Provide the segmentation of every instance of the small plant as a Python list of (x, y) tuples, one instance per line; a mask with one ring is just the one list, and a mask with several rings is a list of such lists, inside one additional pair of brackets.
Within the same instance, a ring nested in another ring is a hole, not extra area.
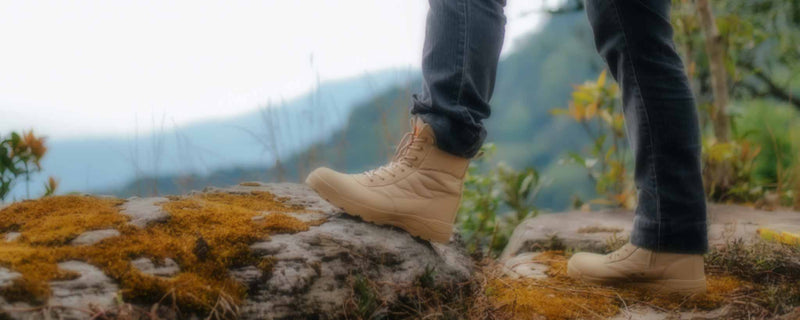
[(357, 275), (354, 279), (352, 287), (355, 311), (356, 314), (359, 319), (372, 319), (375, 315), (381, 305), (381, 303), (377, 294), (367, 278), (362, 275)]
[(596, 193), (603, 198), (593, 200), (592, 203), (614, 207), (631, 208), (635, 206), (635, 192), (628, 166), (629, 159), (627, 143), (625, 136), (624, 116), (618, 103), (618, 94), (619, 90), (616, 84), (607, 84), (607, 75), (604, 70), (595, 81), (589, 81), (575, 87), (568, 108), (551, 110), (551, 114), (558, 116), (565, 116), (580, 124), (592, 142), (589, 153), (569, 153), (567, 158), (561, 163), (573, 163), (585, 168), (590, 178), (595, 184)]
[(426, 266), (424, 272), (419, 276), (418, 280), (418, 284), (421, 288), (428, 289), (432, 289), (435, 287), (435, 283), (436, 271), (435, 267), (430, 266)]
[(482, 149), (483, 156), (477, 161), (473, 161), (467, 173), (458, 220), (461, 229), (468, 249), (471, 253), (477, 253), (487, 249), (491, 255), (500, 252), (505, 246), (511, 234), (516, 226), (525, 219), (537, 215), (539, 211), (534, 204), (535, 199), (544, 184), (538, 172), (533, 168), (527, 168), (521, 171), (516, 170), (503, 163), (498, 164), (483, 175), (478, 170), (494, 152), (496, 148), (491, 144), (486, 144)]
[[(10, 192), (18, 178), (24, 177), (26, 184), (26, 195), (30, 199), (30, 191), (29, 186), (32, 173), (41, 171), (41, 161), (47, 150), (44, 137), (39, 137), (35, 136), (32, 130), (21, 135), (13, 131), (8, 137), (4, 139), (0, 136), (0, 200), (4, 200)], [(56, 183), (51, 183), (52, 190), (51, 195), (55, 190)]]
[(44, 184), (45, 192), (43, 196), (44, 197), (52, 196), (55, 192), (58, 186), (58, 181), (52, 176), (48, 178), (48, 182)]
[[(762, 148), (743, 139), (737, 139), (729, 142), (721, 143), (712, 137), (703, 139), (703, 146), (702, 160), (705, 170), (703, 171), (706, 191), (708, 198), (717, 201), (733, 200), (740, 201), (757, 201), (764, 194), (763, 186), (757, 184), (753, 181), (752, 176), (755, 160), (761, 152)], [(723, 171), (713, 169), (722, 167), (726, 167), (732, 169)]]

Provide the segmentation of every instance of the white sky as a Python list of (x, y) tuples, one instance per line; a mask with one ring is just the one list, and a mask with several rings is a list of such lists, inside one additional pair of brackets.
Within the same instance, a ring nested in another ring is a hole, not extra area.
[[(317, 71), (323, 80), (351, 76), (389, 67), (419, 67), (427, 0), (272, 0), (252, 1), (136, 0), (60, 1), (6, 0), (0, 2), (0, 133), (31, 128), (57, 139), (77, 136), (122, 134), (148, 130), (152, 119), (164, 116), (180, 125), (198, 120), (230, 116), (251, 110), (271, 99), (290, 98), (306, 91), (314, 85)], [(541, 1), (511, 0), (506, 11), (508, 18), (506, 49), (515, 37), (533, 28), (541, 17), (534, 15), (521, 18), (520, 13), (541, 7)]]

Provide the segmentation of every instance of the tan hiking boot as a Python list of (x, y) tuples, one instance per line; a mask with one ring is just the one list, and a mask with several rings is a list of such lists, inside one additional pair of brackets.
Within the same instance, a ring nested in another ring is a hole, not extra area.
[(382, 225), (392, 225), (403, 229), (415, 236), (428, 240), (445, 243), (450, 239), (461, 197), (464, 176), (469, 163), (468, 159), (455, 156), (440, 150), (436, 145), (432, 128), (417, 117), (412, 120), (413, 131), (406, 134), (397, 149), (395, 156), (389, 164), (360, 174), (343, 174), (324, 167), (315, 170), (306, 178), (306, 183), (332, 204), (341, 208), (349, 214), (358, 216), (367, 221)]
[(698, 254), (681, 254), (654, 252), (629, 243), (618, 250), (606, 255), (587, 253), (576, 253), (568, 262), (567, 273), (571, 277), (595, 284), (608, 285), (622, 285), (646, 288), (668, 293), (679, 293), (688, 294), (706, 292), (706, 283), (703, 256)]

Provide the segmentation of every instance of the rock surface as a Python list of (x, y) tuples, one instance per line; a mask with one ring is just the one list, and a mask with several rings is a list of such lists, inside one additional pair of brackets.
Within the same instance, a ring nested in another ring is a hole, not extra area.
[[(539, 251), (542, 247), (550, 246), (554, 236), (565, 246), (579, 250), (596, 251), (604, 251), (609, 241), (628, 238), (632, 229), (634, 213), (630, 211), (602, 211), (592, 212), (573, 211), (556, 214), (543, 214), (523, 221), (514, 231), (500, 258), (502, 262), (522, 253)], [(708, 212), (710, 245), (719, 245), (735, 239), (750, 241), (758, 238), (757, 230), (762, 227), (785, 231), (795, 232), (800, 231), (800, 214), (792, 211), (766, 211), (735, 205), (710, 205)]]
[[(544, 214), (523, 221), (514, 231), (507, 246), (499, 258), (499, 262), (503, 273), (511, 278), (547, 279), (548, 266), (533, 260), (543, 251), (556, 246), (560, 249), (569, 248), (578, 251), (589, 251), (600, 252), (607, 251), (611, 242), (626, 243), (632, 229), (634, 213), (630, 211), (605, 211), (591, 212), (573, 211), (564, 213)], [(749, 243), (759, 238), (757, 229), (762, 228), (792, 232), (800, 231), (800, 213), (792, 211), (766, 211), (740, 206), (711, 204), (709, 208), (709, 242), (712, 247), (738, 239)], [(645, 305), (636, 305), (625, 309), (610, 319), (636, 319), (651, 320), (674, 319), (729, 319), (731, 307), (725, 306), (709, 311), (670, 312)]]
[(5, 234), (4, 238), (6, 242), (12, 242), (17, 240), (21, 235), (21, 233), (19, 232), (9, 232)]
[(164, 211), (158, 204), (169, 201), (169, 199), (161, 197), (146, 198), (132, 197), (123, 205), (121, 213), (130, 217), (130, 224), (143, 229), (147, 224), (157, 222), (163, 221), (169, 218), (169, 214)]
[(103, 240), (114, 237), (119, 236), (120, 232), (114, 229), (104, 229), (100, 230), (96, 230), (85, 232), (74, 239), (69, 243), (72, 245), (93, 245)]
[[(306, 232), (274, 234), (252, 244), (249, 249), (262, 261), (271, 261), (270, 269), (260, 265), (245, 265), (229, 270), (229, 275), (246, 286), (248, 293), (239, 308), (239, 317), (245, 319), (268, 319), (299, 318), (341, 315), (347, 302), (353, 299), (353, 283), (358, 277), (376, 285), (377, 301), (391, 303), (398, 298), (398, 291), (418, 284), (421, 277), (431, 276), (435, 286), (452, 286), (469, 280), (474, 268), (472, 260), (454, 243), (443, 245), (422, 241), (396, 229), (378, 226), (341, 214), (340, 210), (327, 203), (306, 186), (297, 184), (274, 184), (249, 183), (227, 188), (208, 188), (202, 192), (249, 194), (254, 191), (266, 191), (285, 198), (287, 203), (305, 206), (302, 212), (287, 214), (305, 222), (313, 222)], [(51, 282), (52, 295), (47, 303), (64, 309), (58, 314), (68, 318), (87, 319), (92, 315), (85, 310), (103, 310), (114, 306), (120, 286), (95, 266), (79, 261), (66, 261), (59, 264), (60, 269), (74, 272), (78, 275), (75, 279)], [(121, 205), (121, 213), (130, 216), (130, 223), (140, 228), (169, 219), (169, 215), (158, 204), (170, 200), (166, 198), (131, 198)], [(137, 257), (129, 262), (142, 273), (159, 277), (173, 277), (184, 267), (172, 259), (154, 260), (148, 257)], [(29, 309), (30, 305), (9, 304), (0, 298), (0, 308), (14, 319), (44, 318), (44, 312), (18, 311)], [(119, 234), (115, 229), (85, 232), (71, 243), (88, 245)], [(12, 270), (0, 268), (0, 288), (20, 275)], [(263, 212), (252, 221), (257, 223), (274, 213)], [(136, 305), (148, 311), (151, 305)]]
[(6, 268), (2, 267), (0, 267), (0, 288), (4, 288), (11, 284), (13, 280), (17, 279), (22, 275), (20, 274), (12, 271)]
[(377, 283), (389, 283), (394, 285), (380, 288), (381, 299), (393, 301), (397, 286), (413, 287), (427, 269), (435, 270), (434, 276), (437, 283), (452, 284), (468, 280), (472, 269), (470, 259), (451, 246), (429, 243), (413, 238), (404, 232), (375, 226), (347, 217), (336, 217), (319, 226), (298, 234), (273, 236), (269, 241), (256, 243), (250, 247), (257, 255), (274, 257), (275, 263), (271, 276), (264, 282), (249, 271), (237, 276), (241, 281), (248, 282), (253, 290), (242, 310), (246, 318), (299, 317), (306, 315), (309, 310), (320, 311), (325, 314), (336, 313), (350, 296), (352, 291), (348, 278), (355, 276), (363, 276)]
[(81, 319), (90, 317), (91, 313), (86, 311), (106, 309), (114, 305), (116, 295), (119, 289), (117, 285), (99, 269), (96, 267), (81, 261), (68, 261), (57, 264), (60, 269), (74, 272), (79, 275), (76, 279), (61, 281), (54, 281), (50, 283), (51, 292), (51, 296), (48, 302), (49, 305), (63, 307), (63, 313), (59, 313), (64, 317)]
[(142, 273), (154, 276), (163, 277), (171, 277), (175, 275), (180, 271), (180, 267), (173, 259), (167, 258), (162, 262), (158, 264), (154, 263), (150, 258), (143, 257), (135, 260), (131, 261), (131, 264)]

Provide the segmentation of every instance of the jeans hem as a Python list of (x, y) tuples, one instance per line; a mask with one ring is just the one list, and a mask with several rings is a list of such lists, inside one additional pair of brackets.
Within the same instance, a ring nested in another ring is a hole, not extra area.
[[(702, 221), (683, 223), (672, 223), (650, 220), (642, 216), (637, 215), (634, 220), (634, 224), (630, 242), (639, 247), (658, 252), (680, 253), (687, 254), (705, 254), (708, 250), (707, 225), (706, 221)], [(660, 235), (657, 230), (661, 230)]]
[[(454, 121), (450, 118), (433, 113), (420, 112), (419, 108), (411, 113), (418, 116), (433, 129), (436, 144), (439, 149), (456, 156), (466, 158), (472, 158), (478, 153), (485, 139), (486, 133), (484, 126), (475, 127), (468, 124), (464, 124)], [(460, 134), (453, 134), (458, 131)]]

